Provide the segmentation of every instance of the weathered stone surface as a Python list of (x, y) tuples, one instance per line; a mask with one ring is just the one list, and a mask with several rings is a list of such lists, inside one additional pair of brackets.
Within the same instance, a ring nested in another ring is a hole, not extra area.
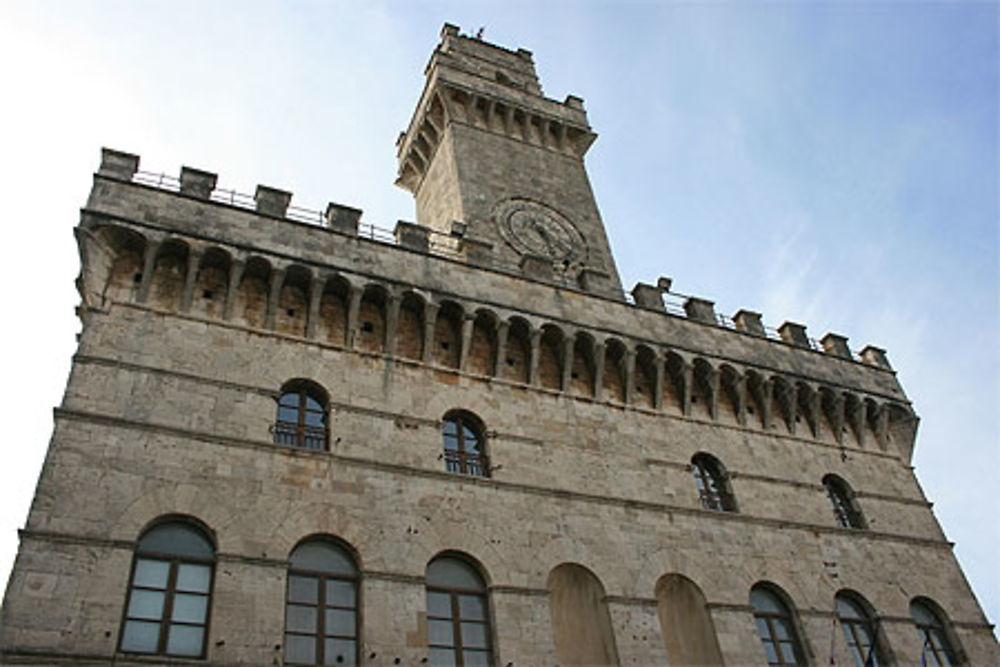
[[(545, 277), (482, 256), (514, 252), (500, 237), (478, 238), (473, 222), (452, 253), (432, 254), (400, 234), (399, 246), (284, 220), (272, 210), (254, 211), (128, 183), (135, 160), (106, 154), (79, 226), (85, 325), (0, 616), (0, 662), (47, 664), (151, 664), (118, 651), (136, 540), (157, 518), (186, 516), (208, 528), (216, 549), (205, 665), (282, 663), (289, 553), (306, 537), (326, 534), (346, 544), (358, 560), (362, 663), (418, 665), (429, 656), (425, 576), (428, 563), (443, 552), (464, 554), (486, 580), (495, 664), (551, 665), (580, 628), (596, 622), (601, 642), (578, 642), (623, 665), (665, 664), (677, 652), (664, 628), (665, 582), (687, 580), (706, 602), (691, 635), (730, 666), (766, 663), (748, 600), (751, 587), (764, 580), (780, 587), (792, 603), (806, 653), (820, 663), (829, 649), (833, 596), (845, 587), (862, 595), (878, 614), (885, 642), (899, 664), (919, 664), (921, 643), (908, 614), (916, 595), (940, 605), (951, 637), (970, 665), (998, 663), (994, 637), (909, 466), (917, 420), (882, 350), (869, 346), (858, 363), (825, 336), (826, 352), (767, 338), (758, 314), (738, 312), (736, 332), (717, 324), (711, 302), (691, 299), (687, 318), (643, 305), (670, 284), (645, 285), (634, 306), (605, 292), (607, 285), (558, 286)], [(328, 446), (319, 452), (275, 443), (276, 400), (291, 380), (310, 381), (326, 403)], [(446, 471), (441, 420), (458, 409), (482, 420), (488, 478)], [(723, 462), (739, 513), (705, 510), (690, 469), (693, 456), (703, 451)], [(581, 620), (563, 606), (553, 614), (554, 598), (575, 600), (552, 573), (569, 563), (581, 568), (564, 581), (597, 581), (599, 611)], [(868, 528), (840, 528), (821, 480), (830, 473), (848, 481)], [(509, 94), (533, 104), (531, 54), (488, 48), (485, 52), (523, 85)], [(439, 192), (417, 206), (447, 212), (461, 189), (442, 168)], [(583, 108), (569, 100), (559, 114), (569, 124)], [(488, 186), (518, 193), (518, 179)], [(839, 642), (837, 664), (853, 660)], [(445, 40), (467, 40), (446, 25)], [(598, 276), (602, 269), (583, 265), (580, 274)]]

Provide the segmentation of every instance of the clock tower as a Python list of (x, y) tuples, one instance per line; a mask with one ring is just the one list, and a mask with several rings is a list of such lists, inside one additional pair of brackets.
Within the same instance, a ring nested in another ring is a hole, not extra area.
[(469, 259), (500, 270), (513, 271), (621, 300), (621, 284), (584, 164), (584, 155), (597, 136), (589, 126), (581, 98), (570, 95), (561, 102), (544, 97), (529, 50), (511, 51), (459, 33), (458, 27), (446, 24), (426, 70), (426, 84), (408, 128), (398, 139), (399, 174), (397, 184), (415, 194), (417, 223), (454, 238)]

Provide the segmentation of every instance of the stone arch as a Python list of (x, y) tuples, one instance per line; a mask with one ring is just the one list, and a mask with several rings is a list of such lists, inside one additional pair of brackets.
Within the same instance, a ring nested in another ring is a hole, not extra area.
[(797, 398), (795, 418), (797, 424), (807, 426), (810, 432), (813, 437), (818, 437), (819, 433), (818, 405), (819, 397), (818, 393), (809, 385), (802, 381), (800, 381), (795, 384)]
[(191, 313), (208, 318), (221, 318), (224, 314), (230, 273), (232, 266), (232, 255), (224, 249), (217, 246), (212, 246), (205, 251), (201, 257), (191, 302)]
[(765, 429), (770, 425), (771, 397), (772, 388), (764, 377), (756, 371), (748, 370), (745, 374), (747, 401), (745, 412), (747, 425), (758, 425)]
[(682, 356), (673, 351), (666, 352), (664, 368), (665, 374), (663, 408), (668, 411), (681, 414), (685, 412), (687, 384), (687, 364)]
[(276, 328), (278, 332), (301, 337), (305, 336), (309, 305), (309, 297), (312, 280), (312, 272), (307, 268), (300, 265), (292, 265), (286, 269), (282, 286), (280, 290), (276, 314)]
[(432, 355), (433, 362), (440, 366), (457, 369), (459, 366), (461, 350), (461, 331), (464, 314), (464, 309), (458, 302), (449, 300), (441, 302), (435, 322)]
[(691, 414), (705, 419), (714, 419), (716, 415), (718, 378), (717, 372), (707, 360), (699, 357), (694, 360), (693, 365), (691, 395)]
[(493, 376), (496, 366), (497, 344), (497, 327), (499, 318), (492, 310), (481, 308), (475, 311), (470, 342), (470, 348), (467, 354), (467, 371), (478, 375), (487, 376)]
[(602, 383), (602, 399), (624, 404), (626, 400), (626, 345), (618, 338), (607, 338), (604, 345), (604, 363)]
[(817, 419), (817, 438), (828, 440), (843, 441), (844, 422), (843, 415), (843, 399), (834, 389), (822, 385), (818, 390), (818, 401), (820, 409), (820, 413)]
[(349, 304), (350, 284), (343, 276), (333, 275), (325, 280), (322, 285), (316, 330), (316, 337), (320, 342), (331, 343), (341, 346), (345, 344)]
[(788, 380), (781, 376), (773, 376), (771, 381), (773, 386), (773, 398), (776, 415), (785, 423), (786, 428), (790, 433), (794, 433), (797, 419), (797, 404), (795, 388)]
[(512, 317), (509, 321), (509, 326), (503, 360), (501, 364), (501, 378), (526, 384), (529, 380), (530, 368), (530, 341), (532, 333), (532, 327), (528, 321), (520, 317)]
[(864, 447), (866, 443), (866, 433), (865, 406), (864, 402), (858, 395), (851, 392), (846, 392), (843, 394), (845, 423), (849, 428), (849, 432), (853, 437), (856, 444), (860, 447)]
[(576, 563), (563, 563), (550, 570), (546, 584), (550, 594), (550, 608), (557, 660), (562, 667), (587, 667), (619, 664), (614, 634), (604, 588), (599, 579), (588, 569)]
[(728, 364), (722, 364), (719, 369), (719, 392), (717, 412), (719, 419), (738, 424), (742, 419), (744, 396), (742, 385), (743, 379), (738, 371), (732, 366)]
[(704, 594), (692, 580), (678, 573), (671, 573), (661, 577), (656, 583), (655, 594), (660, 625), (670, 665), (719, 665), (723, 663), (716, 633)]
[(269, 281), (273, 269), (269, 261), (260, 256), (253, 256), (247, 260), (240, 283), (237, 289), (233, 311), (233, 320), (249, 327), (260, 328), (265, 327), (266, 319)]
[(388, 292), (385, 286), (379, 283), (369, 283), (363, 288), (358, 315), (357, 329), (355, 335), (355, 347), (361, 350), (380, 353), (384, 350), (386, 334), (386, 307), (388, 299)]
[(594, 380), (595, 364), (594, 353), (596, 344), (592, 335), (587, 332), (580, 331), (573, 337), (573, 346), (572, 365), (568, 389), (573, 394), (590, 397), (594, 396)]
[(149, 304), (161, 309), (174, 311), (180, 308), (190, 253), (190, 246), (183, 240), (172, 238), (165, 241), (159, 246), (156, 255), (148, 300)]
[(633, 404), (651, 409), (657, 407), (656, 400), (659, 389), (658, 384), (660, 376), (657, 366), (660, 362), (655, 351), (649, 345), (641, 344), (636, 348), (636, 357), (634, 381)]
[(395, 346), (395, 354), (400, 357), (419, 361), (423, 359), (424, 333), (424, 325), (426, 310), (426, 299), (420, 294), (412, 290), (405, 290), (401, 297), (397, 326)]
[(537, 384), (542, 387), (557, 391), (561, 390), (562, 372), (561, 374), (562, 360), (561, 348), (565, 335), (560, 327), (549, 323), (542, 326), (538, 349)]
[(94, 285), (100, 285), (105, 300), (117, 302), (133, 302), (137, 300), (143, 275), (145, 253), (148, 243), (144, 236), (128, 228), (110, 225), (99, 228), (97, 234), (106, 248), (104, 262), (89, 261), (84, 264), (84, 271), (96, 274), (106, 274), (103, 278), (98, 275), (94, 276)]

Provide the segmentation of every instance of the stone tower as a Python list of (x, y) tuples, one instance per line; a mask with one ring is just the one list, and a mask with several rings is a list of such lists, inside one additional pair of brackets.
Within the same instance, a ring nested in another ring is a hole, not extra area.
[(252, 196), (218, 188), (215, 173), (182, 166), (179, 178), (140, 171), (139, 156), (105, 148), (78, 226), (82, 333), (0, 614), (0, 663), (47, 665), (492, 665), (816, 665), (834, 657), (838, 665), (996, 665), (1000, 656), (993, 634), (910, 467), (918, 419), (882, 349), (869, 345), (856, 355), (838, 333), (812, 340), (801, 323), (770, 329), (749, 309), (723, 318), (708, 299), (670, 294), (668, 280), (636, 284), (624, 298), (581, 160), (593, 138), (578, 100), (544, 100), (528, 54), (492, 46), (444, 27), (413, 122), (400, 143), (400, 182), (416, 194), (419, 221), (383, 232), (361, 223), (361, 210), (331, 202), (323, 213), (290, 205), (291, 192), (261, 185)]
[(455, 25), (444, 25), (440, 43), (427, 65), (425, 86), (409, 126), (398, 139), (399, 175), (397, 183), (415, 195), (418, 223), (445, 234), (459, 234), (463, 244), (491, 252), (494, 264), (525, 268), (542, 276), (550, 273), (592, 292), (621, 299), (621, 284), (582, 159), (597, 135), (591, 131), (581, 99), (571, 95), (561, 102), (544, 97), (529, 50), (512, 51), (460, 34)]

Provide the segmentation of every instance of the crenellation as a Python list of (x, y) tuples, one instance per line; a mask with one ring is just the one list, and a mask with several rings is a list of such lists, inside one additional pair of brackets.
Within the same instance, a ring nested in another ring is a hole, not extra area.
[(808, 349), (811, 348), (810, 342), (804, 325), (786, 320), (777, 330), (782, 340), (796, 346)]
[(209, 200), (212, 192), (215, 189), (217, 181), (217, 175), (213, 173), (185, 166), (182, 166), (180, 174), (180, 193), (186, 195), (203, 200)]
[(125, 181), (131, 181), (134, 174), (138, 171), (140, 156), (107, 148), (102, 148), (101, 161), (98, 173), (103, 176)]
[(256, 189), (254, 197), (255, 205), (255, 211), (260, 214), (278, 218), (285, 218), (292, 195), (292, 193), (271, 187), (262, 185), (258, 185)]
[(714, 308), (714, 302), (698, 297), (688, 297), (684, 303), (684, 309), (688, 318), (706, 324), (717, 324), (716, 314)]

